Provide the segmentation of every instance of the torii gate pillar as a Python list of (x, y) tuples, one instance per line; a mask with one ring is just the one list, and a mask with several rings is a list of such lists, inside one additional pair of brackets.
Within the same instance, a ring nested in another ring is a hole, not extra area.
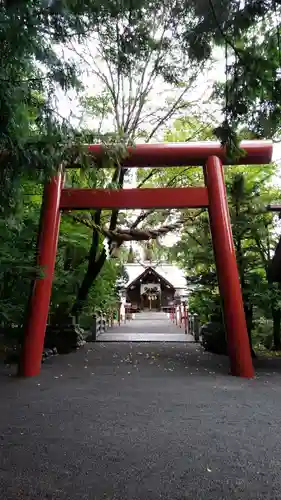
[(57, 175), (53, 176), (51, 180), (45, 184), (43, 196), (43, 200), (39, 238), (37, 252), (37, 264), (42, 270), (45, 276), (35, 280), (31, 300), (29, 305), (30, 311), (27, 321), (23, 346), (19, 368), (19, 374), (26, 377), (40, 374), (42, 355), (49, 307), (56, 256), (59, 231), (60, 221), (60, 203), (63, 180), (63, 175), (60, 171)]
[(209, 218), (219, 286), (221, 298), (223, 302), (224, 321), (226, 330), (231, 369), (232, 375), (250, 378), (254, 377), (254, 372), (249, 341), (237, 265), (228, 205), (222, 164), (219, 158), (215, 156), (210, 156), (204, 168), (205, 182), (209, 196)]

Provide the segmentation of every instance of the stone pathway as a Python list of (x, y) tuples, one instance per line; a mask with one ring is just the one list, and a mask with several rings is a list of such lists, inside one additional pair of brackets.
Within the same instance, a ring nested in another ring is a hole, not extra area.
[(166, 313), (160, 312), (142, 312), (140, 313), (136, 313), (135, 318), (121, 325), (120, 327), (116, 326), (108, 331), (100, 335), (96, 340), (103, 342), (121, 341), (128, 342), (140, 342), (144, 341), (151, 342), (155, 341), (164, 342), (193, 342), (194, 340), (193, 336), (184, 333), (184, 327), (180, 328), (172, 322), (171, 322)]

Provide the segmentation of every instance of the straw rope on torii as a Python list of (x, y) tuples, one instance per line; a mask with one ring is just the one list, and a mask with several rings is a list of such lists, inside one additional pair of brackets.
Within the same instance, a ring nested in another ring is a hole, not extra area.
[(77, 222), (79, 222), (83, 224), (91, 229), (95, 229), (101, 233), (105, 237), (109, 240), (116, 243), (121, 244), (126, 241), (140, 241), (154, 239), (164, 236), (169, 232), (180, 228), (184, 221), (184, 219), (181, 219), (172, 224), (168, 225), (164, 225), (157, 229), (148, 228), (144, 230), (145, 229), (124, 229), (122, 228), (114, 230), (110, 230), (104, 227), (102, 227), (89, 220), (79, 216), (71, 214), (70, 212), (67, 212), (67, 215)]

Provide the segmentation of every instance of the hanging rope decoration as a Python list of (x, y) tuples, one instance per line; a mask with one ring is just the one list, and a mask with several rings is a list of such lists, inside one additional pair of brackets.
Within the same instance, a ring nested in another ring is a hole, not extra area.
[(126, 241), (141, 241), (154, 239), (155, 240), (167, 234), (172, 231), (180, 228), (184, 221), (183, 219), (177, 221), (173, 224), (165, 225), (158, 229), (148, 229), (144, 230), (136, 229), (118, 229), (113, 231), (95, 224), (95, 223), (84, 218), (68, 213), (66, 214), (72, 218), (72, 219), (83, 224), (91, 229), (95, 229), (101, 233), (107, 240), (121, 244)]
[(109, 241), (107, 238), (105, 238), (103, 244), (105, 251), (107, 260), (108, 259), (109, 259), (111, 255), (111, 251)]

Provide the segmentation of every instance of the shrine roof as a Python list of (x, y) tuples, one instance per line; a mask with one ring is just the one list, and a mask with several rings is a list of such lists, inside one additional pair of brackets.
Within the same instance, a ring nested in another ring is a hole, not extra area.
[(126, 286), (127, 287), (139, 277), (143, 274), (145, 270), (150, 268), (155, 271), (158, 275), (170, 283), (174, 288), (181, 289), (186, 289), (186, 280), (183, 271), (176, 266), (171, 264), (157, 263), (150, 263), (145, 262), (141, 263), (132, 263), (124, 265), (127, 273), (128, 272), (129, 280)]

